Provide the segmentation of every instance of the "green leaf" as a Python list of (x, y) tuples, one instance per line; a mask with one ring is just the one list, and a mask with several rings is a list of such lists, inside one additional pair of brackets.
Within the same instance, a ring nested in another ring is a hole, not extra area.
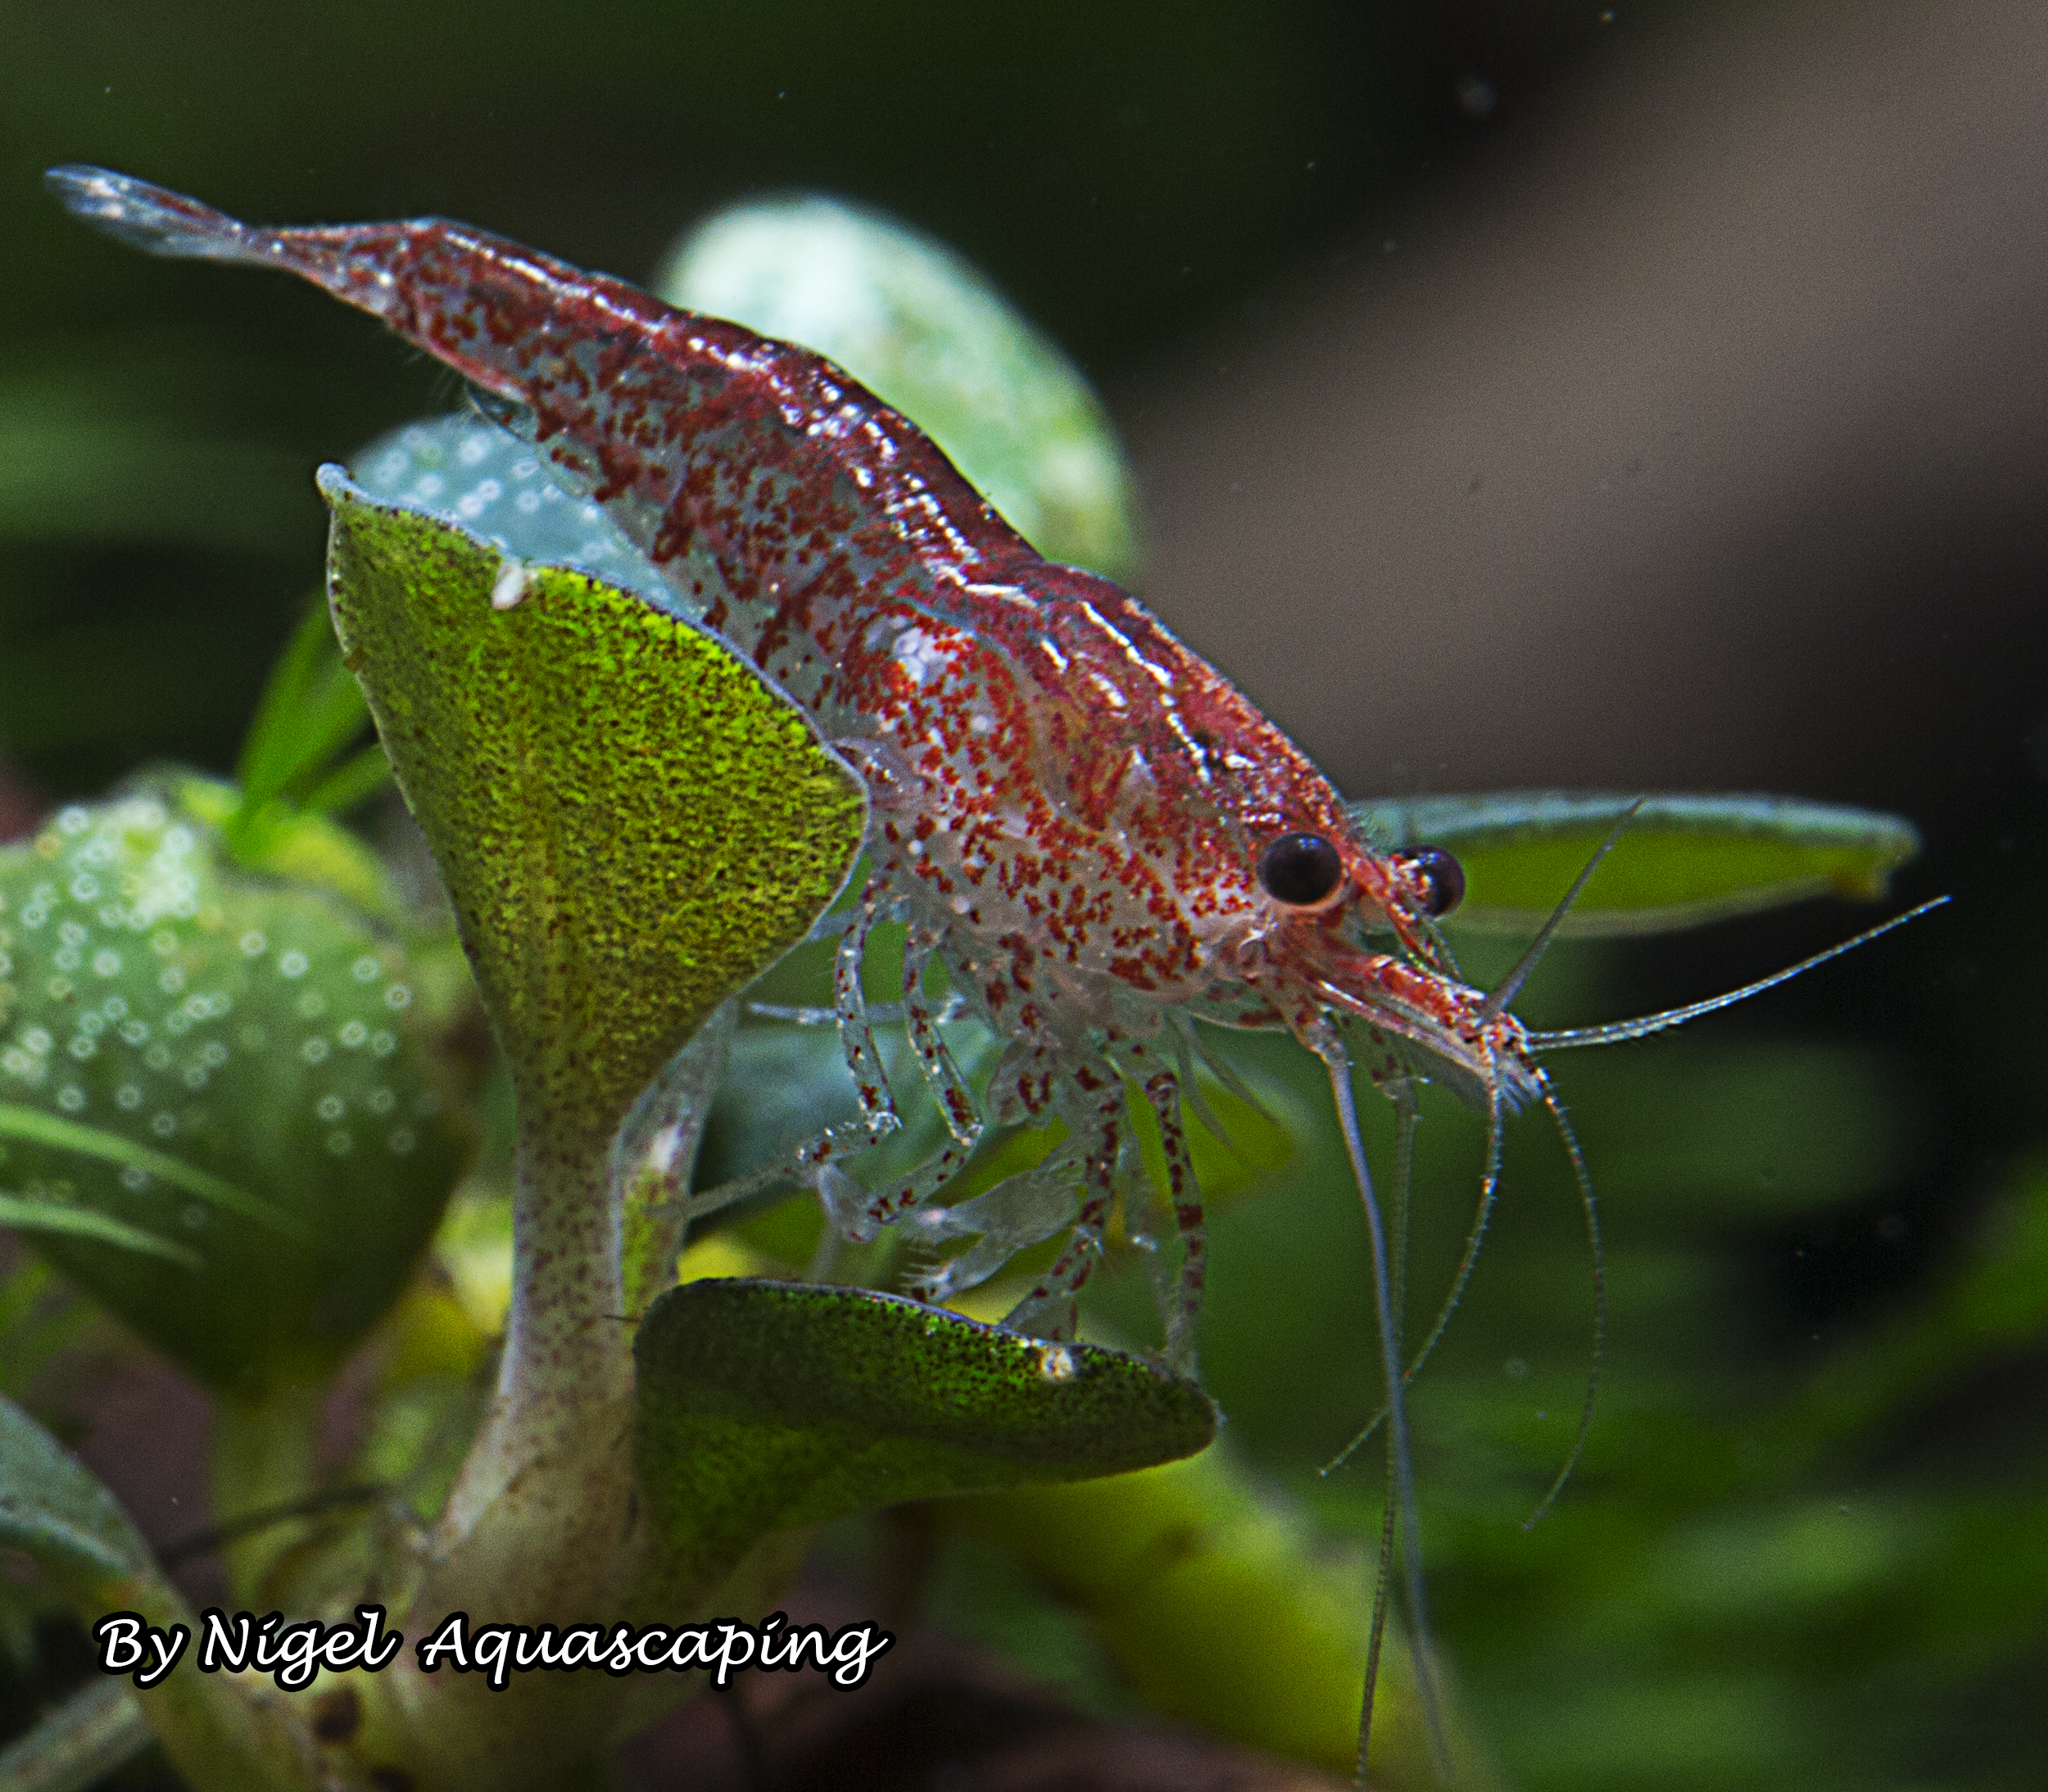
[(189, 1269), (198, 1269), (203, 1262), (197, 1252), (89, 1208), (0, 1193), (0, 1224), (20, 1232), (60, 1233), (96, 1239), (116, 1247), (160, 1257)]
[(736, 206), (704, 221), (676, 248), (655, 288), (668, 301), (743, 324), (769, 337), (798, 342), (834, 360), (933, 438), (972, 484), (1045, 556), (1127, 579), (1136, 564), (1131, 479), (1107, 416), (1081, 373), (1052, 340), (1019, 315), (991, 280), (950, 250), (895, 219), (820, 196)]
[(296, 1220), (219, 1176), (120, 1134), (79, 1124), (20, 1103), (0, 1102), (0, 1137), (136, 1170), (142, 1177), (156, 1179), (285, 1236), (303, 1239), (306, 1232)]
[[(251, 806), (237, 785), (174, 772), (170, 776), (180, 809), (221, 830), (224, 842), (239, 865), (278, 879), (331, 892), (372, 918), (400, 929), (412, 921), (383, 863), (360, 838), (310, 809), (343, 805), (308, 803), (304, 811), (279, 801)], [(338, 779), (357, 763), (352, 760), (333, 775)], [(382, 759), (381, 749), (373, 746), (365, 751)]]
[[(109, 1610), (132, 1610), (157, 1629), (194, 1626), (191, 1610), (156, 1563), (143, 1539), (111, 1492), (16, 1404), (0, 1397), (0, 1544), (23, 1550), (50, 1574), (87, 1623)], [(188, 1652), (175, 1669), (142, 1697), (143, 1706), (188, 1782), (229, 1792), (271, 1792), (309, 1784), (302, 1765), (309, 1750), (286, 1712), (246, 1701), (230, 1676), (196, 1672)], [(108, 1720), (97, 1742), (118, 1750), (134, 1735), (127, 1717), (102, 1712)], [(49, 1735), (53, 1754), (76, 1744), (88, 1753), (93, 1738)]]
[(0, 1396), (0, 1543), (19, 1548), (34, 1558), (75, 1596), (88, 1600), (115, 1597), (131, 1578), (153, 1579), (157, 1573), (148, 1546), (114, 1496), (82, 1464), (13, 1402)]
[(1045, 1343), (897, 1297), (859, 1290), (753, 1280), (700, 1280), (670, 1291), (650, 1309), (636, 1341), (638, 1457), (642, 1491), (664, 1534), (699, 1585), (713, 1580), (763, 1535), (907, 1499), (1092, 1477), (1169, 1461), (1203, 1449), (1214, 1433), (1215, 1411), (1198, 1386), (1140, 1359), (1091, 1346)]
[(99, 1785), (156, 1740), (134, 1688), (123, 1680), (102, 1680), (86, 1683), (38, 1721), (34, 1727), (0, 1749), (0, 1784), (13, 1792), (81, 1792)]
[[(32, 841), (0, 849), (0, 1180), (20, 1197), (103, 1215), (108, 1229), (38, 1232), (37, 1251), (211, 1387), (246, 1396), (324, 1371), (357, 1342), (401, 1288), (466, 1158), (470, 1139), (455, 1079), (410, 959), (378, 924), (324, 888), (247, 870), (201, 812), (233, 800), (218, 785), (175, 777), (58, 812)], [(137, 1252), (119, 1228), (172, 1241), (198, 1258), (198, 1268)], [(338, 835), (317, 821), (306, 839)]]
[[(449, 521), (369, 501), (338, 467), (319, 476), (333, 514), (329, 587), (349, 663), (363, 683), (402, 787), (433, 848), (528, 1115), (571, 1116), (591, 1140), (606, 1139), (632, 1100), (723, 999), (798, 940), (846, 877), (866, 823), (863, 786), (818, 740), (804, 714), (707, 632), (583, 572), (522, 567)], [(516, 581), (514, 607), (492, 607), (501, 577)]]
[(270, 674), (241, 751), (236, 776), (247, 808), (255, 811), (279, 798), (301, 793), (317, 780), (338, 753), (367, 729), (370, 717), (359, 686), (342, 663), (325, 604), (316, 604), (310, 609)]
[[(1221, 1443), (1186, 1461), (1072, 1487), (1028, 1487), (966, 1499), (940, 1509), (940, 1519), (999, 1544), (1062, 1602), (1086, 1614), (1120, 1666), (1129, 1689), (1155, 1710), (1243, 1743), (1348, 1775), (1355, 1767), (1372, 1563), (1364, 1550), (1335, 1542)], [(1390, 1649), (1375, 1704), (1373, 1786), (1395, 1792), (1438, 1785), (1406, 1648)], [(1451, 1728), (1459, 1788), (1479, 1792), (1502, 1781), (1455, 1700)]]
[[(1897, 816), (1769, 796), (1666, 794), (1645, 799), (1566, 918), (1561, 932), (1579, 937), (1670, 931), (1829, 894), (1867, 900), (1883, 897), (1891, 873), (1917, 855), (1920, 839), (1912, 826)], [(1534, 791), (1357, 802), (1350, 806), (1355, 819), (1383, 847), (1436, 844), (1456, 853), (1467, 876), (1466, 898), (1444, 925), (1465, 930), (1525, 933), (1539, 926), (1636, 797), (1623, 794)]]

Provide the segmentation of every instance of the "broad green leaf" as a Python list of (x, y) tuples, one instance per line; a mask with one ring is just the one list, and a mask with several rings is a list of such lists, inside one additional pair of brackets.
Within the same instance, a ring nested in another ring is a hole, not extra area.
[(707, 632), (583, 572), (520, 566), (448, 520), (372, 503), (337, 467), (319, 475), (333, 514), (329, 579), (338, 627), (414, 812), (428, 835), (526, 1111), (572, 1123), (593, 1142), (606, 1139), (632, 1100), (722, 999), (799, 939), (846, 876), (865, 825), (863, 787), (817, 737), (804, 715)]
[(642, 1491), (671, 1546), (701, 1584), (714, 1578), (763, 1535), (904, 1500), (1116, 1473), (1185, 1456), (1205, 1446), (1214, 1432), (1215, 1412), (1198, 1387), (1142, 1360), (1095, 1346), (1039, 1342), (897, 1297), (859, 1290), (752, 1280), (700, 1280), (672, 1290), (651, 1308), (637, 1337), (638, 1458)]
[[(1565, 920), (1562, 932), (1581, 937), (1674, 930), (1828, 894), (1861, 899), (1882, 898), (1892, 873), (1918, 853), (1919, 837), (1910, 822), (1887, 814), (1769, 796), (1661, 794), (1645, 799)], [(1470, 931), (1528, 932), (1541, 924), (1637, 797), (1624, 794), (1531, 791), (1358, 802), (1352, 816), (1384, 847), (1437, 844), (1457, 854), (1467, 876), (1466, 898), (1445, 925)]]
[[(17, 1197), (103, 1216), (107, 1230), (39, 1231), (37, 1249), (120, 1317), (212, 1387), (247, 1396), (328, 1369), (356, 1343), (404, 1285), (466, 1156), (469, 1134), (410, 960), (383, 929), (326, 888), (248, 871), (201, 812), (217, 808), (222, 787), (174, 777), (57, 814), (34, 839), (0, 852), (0, 1183)], [(121, 1234), (134, 1230), (169, 1242), (198, 1265), (139, 1254)]]
[(821, 196), (739, 205), (705, 220), (676, 249), (655, 287), (664, 299), (810, 348), (834, 360), (931, 437), (988, 500), (1044, 554), (1123, 579), (1136, 564), (1130, 477), (1106, 415), (1081, 372), (1052, 340), (1021, 316), (989, 278), (948, 248), (894, 219)]

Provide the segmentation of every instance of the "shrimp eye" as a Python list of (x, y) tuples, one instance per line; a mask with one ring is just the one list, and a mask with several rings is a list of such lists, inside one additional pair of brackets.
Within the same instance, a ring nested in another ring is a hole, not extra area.
[(1424, 906), (1430, 916), (1439, 918), (1457, 907), (1466, 889), (1464, 871), (1457, 860), (1448, 850), (1425, 845), (1394, 854), (1407, 869), (1409, 880), (1421, 893)]
[(1305, 833), (1289, 833), (1276, 838), (1263, 850), (1257, 871), (1261, 885), (1272, 898), (1288, 906), (1307, 907), (1322, 903), (1338, 889), (1344, 877), (1343, 864), (1336, 847), (1321, 836)]

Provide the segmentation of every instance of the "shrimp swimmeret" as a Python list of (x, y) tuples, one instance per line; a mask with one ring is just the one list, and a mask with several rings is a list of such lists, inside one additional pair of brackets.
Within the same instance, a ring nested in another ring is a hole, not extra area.
[[(858, 1242), (912, 1215), (928, 1243), (975, 1241), (909, 1290), (937, 1301), (988, 1277), (1024, 1247), (1065, 1233), (1058, 1256), (1006, 1321), (1036, 1336), (1072, 1337), (1078, 1294), (1099, 1253), (1126, 1144), (1126, 1083), (1141, 1091), (1159, 1122), (1180, 1269), (1161, 1294), (1167, 1359), (1190, 1369), (1206, 1264), (1203, 1216), (1179, 1112), (1199, 1043), (1191, 1020), (1288, 1030), (1325, 1064), (1368, 1224), (1389, 1457), (1388, 1514), (1424, 1713), (1441, 1748), (1410, 1469), (1399, 1338), (1390, 1310), (1386, 1243), (1352, 1103), (1354, 1061), (1411, 1124), (1418, 1080), (1443, 1081), (1486, 1114), (1489, 1146), (1481, 1208), (1492, 1198), (1503, 1114), (1540, 1102), (1565, 1138), (1592, 1220), (1591, 1186), (1538, 1058), (1544, 1050), (1641, 1036), (1765, 989), (1806, 966), (1687, 1009), (1602, 1028), (1536, 1034), (1508, 1011), (1548, 928), (1512, 977), (1489, 994), (1460, 980), (1432, 925), (1459, 899), (1463, 876), (1446, 852), (1375, 850), (1334, 787), (1275, 726), (1130, 596), (1099, 577), (1042, 559), (972, 489), (927, 437), (828, 361), (460, 224), (435, 220), (265, 231), (129, 177), (75, 166), (48, 177), (75, 214), (146, 251), (284, 268), (371, 314), (466, 377), (487, 414), (533, 447), (560, 484), (595, 501), (653, 566), (675, 611), (714, 631), (799, 704), (868, 785), (869, 873), (836, 956), (836, 1017), (862, 1112), (759, 1174), (697, 1198), (698, 1212), (790, 1179), (813, 1188), (839, 1235)], [(949, 1136), (927, 1164), (872, 1192), (843, 1165), (900, 1125), (863, 998), (863, 954), (877, 924), (907, 923), (901, 1012)], [(1065, 1125), (1066, 1138), (1035, 1169), (952, 1208), (934, 1204), (990, 1122)], [(981, 1103), (950, 1056), (922, 981), (936, 960), (963, 1007), (1004, 1043)], [(1383, 1573), (1371, 1630), (1361, 1758), (1389, 1588)]]

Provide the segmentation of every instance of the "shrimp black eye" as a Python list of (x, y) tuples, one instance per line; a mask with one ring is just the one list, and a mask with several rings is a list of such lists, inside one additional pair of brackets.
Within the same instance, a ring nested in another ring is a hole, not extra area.
[(1395, 855), (1406, 867), (1411, 881), (1421, 891), (1425, 909), (1434, 917), (1440, 917), (1457, 907), (1466, 893), (1465, 871), (1456, 858), (1445, 849), (1426, 845), (1403, 851)]
[(1344, 878), (1344, 867), (1338, 850), (1329, 840), (1310, 833), (1291, 833), (1277, 837), (1263, 850), (1257, 871), (1261, 885), (1275, 900), (1293, 907), (1312, 907), (1324, 902), (1337, 890)]

